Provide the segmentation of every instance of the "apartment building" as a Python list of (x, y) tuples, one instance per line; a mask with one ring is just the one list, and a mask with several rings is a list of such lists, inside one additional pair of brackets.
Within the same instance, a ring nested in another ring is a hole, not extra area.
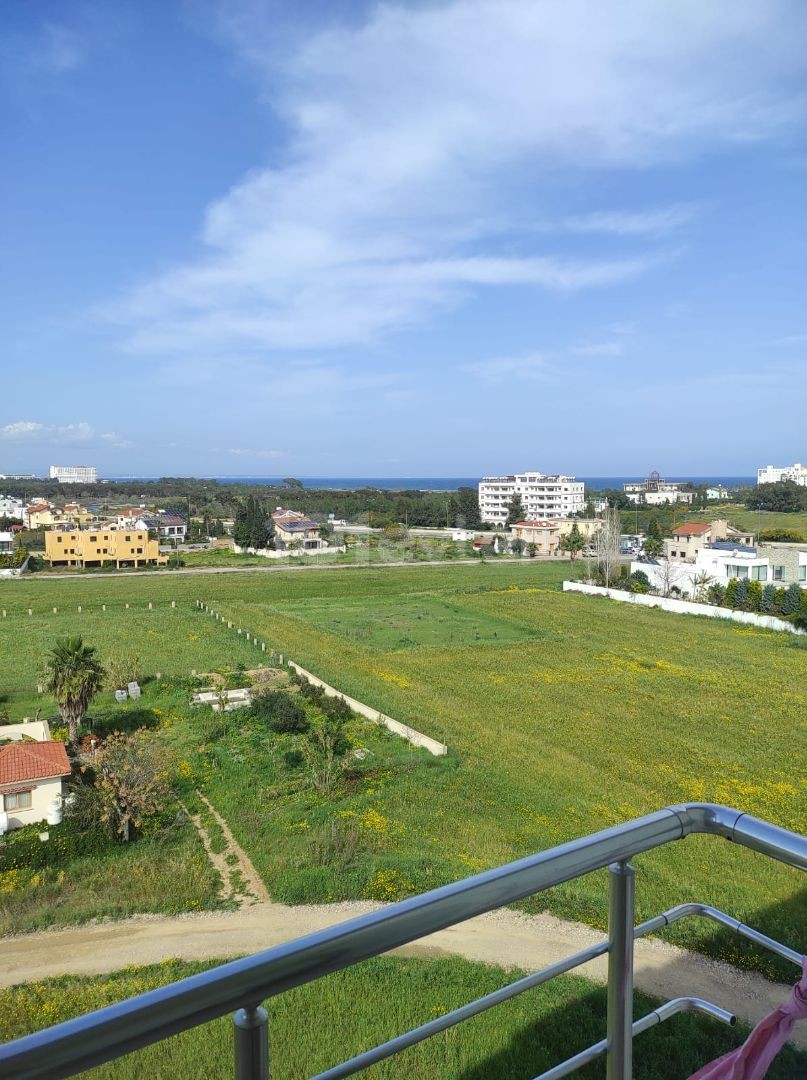
[(49, 475), (51, 479), (55, 479), (62, 483), (84, 483), (95, 484), (97, 481), (97, 469), (92, 466), (74, 465), (66, 466), (50, 465)]
[(45, 533), (45, 557), (51, 565), (60, 565), (77, 567), (98, 566), (114, 562), (116, 566), (142, 566), (147, 564), (166, 565), (169, 557), (160, 553), (158, 541), (149, 539), (148, 531), (140, 529), (107, 529), (93, 529), (66, 531), (56, 529)]
[(480, 515), (483, 522), (498, 526), (505, 526), (508, 514), (508, 507), (515, 494), (520, 495), (525, 519), (536, 521), (558, 518), (567, 518), (582, 511), (584, 507), (584, 484), (572, 476), (543, 474), (538, 471), (504, 476), (483, 478), (478, 485)]
[(630, 501), (638, 505), (661, 505), (675, 503), (683, 503), (692, 504), (695, 496), (694, 492), (682, 490), (685, 485), (680, 482), (671, 482), (661, 478), (658, 472), (654, 471), (645, 480), (623, 483), (623, 489)]
[(9, 496), (0, 495), (0, 517), (22, 519), (24, 505), (23, 500)]
[(807, 486), (807, 467), (798, 462), (791, 466), (779, 467), (768, 465), (763, 468), (758, 469), (757, 485), (774, 483), (784, 481), (791, 481), (801, 486)]

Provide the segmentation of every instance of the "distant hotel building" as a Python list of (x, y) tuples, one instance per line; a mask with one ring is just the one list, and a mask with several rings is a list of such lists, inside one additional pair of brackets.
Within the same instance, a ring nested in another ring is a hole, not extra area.
[(89, 466), (61, 466), (51, 465), (49, 473), (51, 479), (55, 479), (62, 483), (82, 483), (95, 484), (97, 481), (97, 468)]
[(758, 469), (757, 485), (774, 483), (784, 481), (792, 481), (801, 486), (807, 486), (807, 467), (799, 463), (786, 467), (775, 467), (771, 465)]
[(478, 485), (480, 517), (483, 523), (505, 526), (508, 514), (508, 507), (514, 495), (518, 494), (521, 498), (524, 519), (533, 521), (546, 519), (567, 518), (582, 511), (584, 507), (584, 484), (573, 477), (562, 475), (548, 475), (538, 472), (526, 472), (522, 474), (483, 478)]
[(640, 505), (661, 505), (669, 503), (692, 503), (694, 499), (694, 492), (682, 490), (686, 485), (678, 482), (669, 482), (659, 476), (658, 472), (653, 471), (648, 478), (642, 481), (625, 483), (622, 488), (630, 501)]

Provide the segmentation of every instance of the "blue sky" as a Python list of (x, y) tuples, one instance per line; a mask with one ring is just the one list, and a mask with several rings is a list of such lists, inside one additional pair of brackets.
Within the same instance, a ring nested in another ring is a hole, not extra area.
[(622, 0), (477, 0), (400, 4), (239, 0), (212, 2), (10, 0), (4, 7), (0, 67), (5, 160), (0, 179), (3, 377), (0, 386), (0, 471), (43, 470), (53, 461), (96, 463), (103, 474), (461, 475), (535, 468), (582, 474), (751, 474), (758, 465), (807, 459), (807, 278), (807, 6), (797, 0)]

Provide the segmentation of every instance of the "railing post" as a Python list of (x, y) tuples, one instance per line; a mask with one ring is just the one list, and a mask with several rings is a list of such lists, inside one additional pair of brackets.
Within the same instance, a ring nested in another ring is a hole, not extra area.
[(268, 1014), (266, 1009), (261, 1006), (248, 1006), (233, 1013), (235, 1066), (235, 1080), (269, 1080)]
[(633, 968), (635, 875), (633, 867), (625, 860), (609, 866), (609, 947), (607, 1013), (607, 1080), (632, 1080)]

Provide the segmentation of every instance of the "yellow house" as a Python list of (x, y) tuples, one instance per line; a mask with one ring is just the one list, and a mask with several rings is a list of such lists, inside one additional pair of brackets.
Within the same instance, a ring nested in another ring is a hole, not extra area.
[(53, 508), (47, 503), (39, 502), (31, 505), (26, 508), (23, 513), (23, 521), (26, 527), (31, 530), (52, 526), (57, 519), (57, 515), (54, 512)]
[(89, 510), (77, 503), (66, 503), (62, 512), (64, 518), (83, 528), (95, 516)]
[(102, 565), (113, 562), (118, 566), (141, 566), (150, 563), (166, 565), (169, 557), (160, 553), (158, 541), (149, 539), (147, 530), (107, 529), (100, 530), (89, 529), (74, 531), (53, 530), (45, 533), (45, 556), (51, 565), (61, 565), (81, 567)]

